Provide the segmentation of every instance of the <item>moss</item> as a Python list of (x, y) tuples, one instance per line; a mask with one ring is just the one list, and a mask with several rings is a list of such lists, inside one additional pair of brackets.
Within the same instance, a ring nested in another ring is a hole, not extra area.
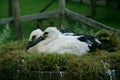
[(119, 40), (119, 39), (116, 35), (115, 33), (107, 31), (108, 30), (101, 29), (100, 31), (96, 33), (96, 37), (100, 40), (106, 40), (110, 41), (113, 46), (118, 46)]
[(27, 41), (28, 40), (21, 40), (17, 41), (0, 46), (0, 79), (6, 79), (6, 75), (8, 76), (7, 79), (12, 78), (16, 78), (17, 73), (16, 73), (19, 68), (20, 72), (19, 76), (20, 75), (21, 80), (29, 80), (29, 76), (32, 75), (31, 72), (32, 71), (66, 71), (72, 74), (73, 78), (76, 80), (94, 80), (92, 79), (101, 80), (107, 80), (108, 78), (108, 76), (106, 76), (106, 70), (103, 65), (102, 61), (106, 62), (111, 66), (108, 68), (112, 69), (115, 69), (116, 71), (116, 76), (118, 80), (120, 79), (117, 75), (120, 75), (120, 54), (119, 55), (120, 51), (119, 50), (115, 52), (110, 52), (112, 53), (102, 50), (98, 50), (95, 52), (89, 53), (82, 56), (77, 55), (73, 54), (67, 54), (69, 53), (62, 54), (52, 53), (54, 54), (49, 54), (45, 53), (37, 54), (36, 53), (32, 54), (25, 52), (25, 48)]
[[(104, 68), (104, 64), (101, 62), (104, 61), (110, 64), (110, 69), (114, 69), (118, 71), (119, 71), (118, 66), (119, 68), (118, 61), (120, 60), (119, 56), (120, 58), (120, 54), (116, 53), (107, 54), (109, 53), (107, 51), (107, 53), (103, 51), (103, 53), (97, 54), (99, 53), (94, 54), (90, 54), (83, 56), (82, 56), (78, 59), (72, 59), (68, 61), (67, 66), (67, 70), (74, 75), (74, 77), (79, 79), (82, 80), (94, 80), (92, 79), (99, 80), (107, 80), (108, 78), (106, 75), (106, 69)], [(116, 74), (120, 74), (119, 72)]]

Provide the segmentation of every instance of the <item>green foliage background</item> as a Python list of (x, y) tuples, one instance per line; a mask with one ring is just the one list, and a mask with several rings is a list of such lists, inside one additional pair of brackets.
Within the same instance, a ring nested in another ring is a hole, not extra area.
[[(27, 21), (21, 23), (23, 34), (23, 39), (18, 41), (14, 41), (13, 26), (10, 24), (9, 30), (4, 27), (4, 25), (0, 25), (0, 36), (2, 39), (4, 35), (4, 42), (1, 41), (0, 44), (3, 44), (1, 45), (0, 46), (0, 80), (6, 79), (9, 78), (16, 78), (16, 72), (18, 68), (20, 69), (22, 76), (21, 80), (29, 80), (28, 76), (30, 75), (31, 71), (58, 71), (63, 69), (66, 68), (66, 71), (71, 73), (73, 76), (75, 80), (94, 80), (92, 79), (101, 80), (109, 80), (108, 76), (106, 75), (104, 67), (102, 62), (100, 61), (104, 61), (110, 64), (110, 69), (115, 69), (116, 71), (116, 79), (119, 80), (120, 70), (120, 44), (118, 41), (117, 50), (118, 51), (109, 53), (105, 51), (102, 51), (98, 50), (97, 52), (89, 53), (85, 55), (81, 56), (72, 54), (66, 54), (68, 53), (62, 54), (56, 54), (58, 53), (49, 54), (45, 53), (39, 54), (34, 53), (32, 54), (25, 52), (25, 47), (27, 43), (27, 40), (31, 31), (35, 29), (36, 29), (36, 21)], [(101, 6), (97, 6), (97, 14), (95, 17), (91, 17), (94, 19), (112, 27), (120, 29), (120, 15), (119, 17), (120, 11), (114, 9)], [(19, 0), (20, 4), (20, 15), (26, 15), (36, 13), (40, 11), (49, 1), (50, 0)], [(97, 28), (99, 29), (94, 29), (85, 25), (75, 21), (71, 21), (67, 19), (66, 18), (66, 23), (65, 28), (69, 30), (71, 30), (78, 33), (84, 33), (93, 35), (101, 29)], [(81, 14), (89, 14), (90, 12), (90, 7), (89, 5), (71, 2), (66, 2), (66, 7), (71, 10)], [(3, 18), (8, 17), (8, 0), (1, 0), (0, 3), (0, 19)], [(42, 29), (43, 30), (47, 27), (49, 26), (49, 22), (51, 21), (55, 21), (55, 23), (56, 27), (60, 27), (58, 26), (59, 20), (56, 18), (51, 18), (51, 19), (43, 21), (44, 23)], [(58, 9), (58, 0), (56, 0), (52, 6), (47, 9), (47, 11), (55, 10)], [(10, 35), (5, 36), (3, 32)], [(21, 59), (24, 59), (24, 62), (20, 62)]]
[[(92, 17), (94, 19), (102, 23), (113, 27), (116, 28), (120, 29), (120, 23), (119, 25), (120, 19), (120, 15), (119, 17), (120, 11), (116, 9), (103, 6), (97, 6), (97, 12), (96, 16)], [(20, 9), (20, 13), (21, 17), (23, 15), (27, 15), (37, 13), (48, 3), (49, 3), (49, 0), (20, 0), (19, 3)], [(99, 29), (98, 27), (98, 29), (94, 29), (90, 28), (87, 26), (78, 22), (74, 21), (71, 21), (66, 18), (65, 25), (66, 23), (65, 28), (73, 31), (79, 33), (83, 33), (83, 31), (88, 34), (92, 33), (90, 34), (94, 35)], [(66, 8), (67, 8), (78, 13), (83, 14), (89, 14), (90, 12), (90, 5), (84, 4), (73, 2), (67, 1), (66, 4)], [(21, 23), (22, 30), (23, 34), (23, 39), (24, 39), (28, 38), (31, 31), (35, 29), (36, 29), (37, 22), (33, 20), (34, 21), (26, 21)], [(8, 0), (1, 0), (0, 3), (0, 19), (3, 18), (4, 18), (8, 17)], [(59, 19), (55, 18), (50, 18), (52, 19), (45, 20), (43, 21), (43, 25), (42, 30), (43, 30), (47, 27), (49, 26), (49, 22), (53, 21), (55, 22), (55, 26), (58, 27), (59, 27)], [(59, 5), (59, 0), (55, 0), (55, 1), (46, 11), (46, 12), (49, 11), (58, 9)], [(10, 41), (14, 41), (13, 27), (14, 26), (10, 24), (11, 33), (9, 38), (7, 39), (6, 39), (5, 43), (9, 42)], [(6, 25), (0, 25), (0, 33), (2, 33), (5, 28), (4, 26)], [(83, 26), (86, 26), (85, 28)], [(86, 31), (84, 30), (85, 29), (86, 29)]]

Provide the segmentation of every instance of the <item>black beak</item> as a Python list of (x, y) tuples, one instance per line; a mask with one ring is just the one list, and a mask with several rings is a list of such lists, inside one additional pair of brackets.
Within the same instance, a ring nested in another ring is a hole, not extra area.
[(29, 41), (26, 47), (26, 51), (30, 48), (34, 46), (40, 42), (44, 40), (44, 37), (39, 37), (37, 40), (33, 41)]
[(27, 44), (26, 49), (26, 51), (30, 48), (32, 47), (34, 42), (33, 41), (29, 41)]

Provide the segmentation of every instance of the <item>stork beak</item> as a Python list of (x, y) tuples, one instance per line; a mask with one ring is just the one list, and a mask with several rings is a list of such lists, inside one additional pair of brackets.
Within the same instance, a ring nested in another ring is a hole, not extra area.
[(27, 44), (26, 48), (26, 52), (29, 48), (31, 48), (34, 42), (33, 41), (29, 41)]
[(29, 41), (27, 44), (26, 48), (25, 52), (26, 51), (30, 48), (34, 46), (40, 42), (44, 40), (44, 37), (40, 36), (37, 40), (33, 41)]

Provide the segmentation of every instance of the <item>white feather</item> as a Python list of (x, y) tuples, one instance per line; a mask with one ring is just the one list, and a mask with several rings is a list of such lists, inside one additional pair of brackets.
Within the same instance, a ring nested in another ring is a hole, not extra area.
[(37, 29), (33, 31), (32, 31), (29, 38), (29, 41), (31, 41), (33, 36), (37, 36), (36, 37), (37, 40), (42, 34), (43, 33), (41, 29)]
[(80, 54), (80, 55), (89, 52), (87, 51), (91, 51), (90, 50), (87, 43), (83, 42), (82, 42), (77, 39), (79, 36), (65, 36), (59, 33), (59, 30), (56, 29), (58, 28), (50, 27), (48, 28), (44, 31), (45, 32), (43, 33), (48, 32), (48, 35), (46, 39), (40, 42), (36, 45), (33, 47), (29, 49), (29, 51), (33, 50), (38, 52), (39, 53), (44, 52), (51, 53), (56, 52), (61, 54), (66, 53)]

